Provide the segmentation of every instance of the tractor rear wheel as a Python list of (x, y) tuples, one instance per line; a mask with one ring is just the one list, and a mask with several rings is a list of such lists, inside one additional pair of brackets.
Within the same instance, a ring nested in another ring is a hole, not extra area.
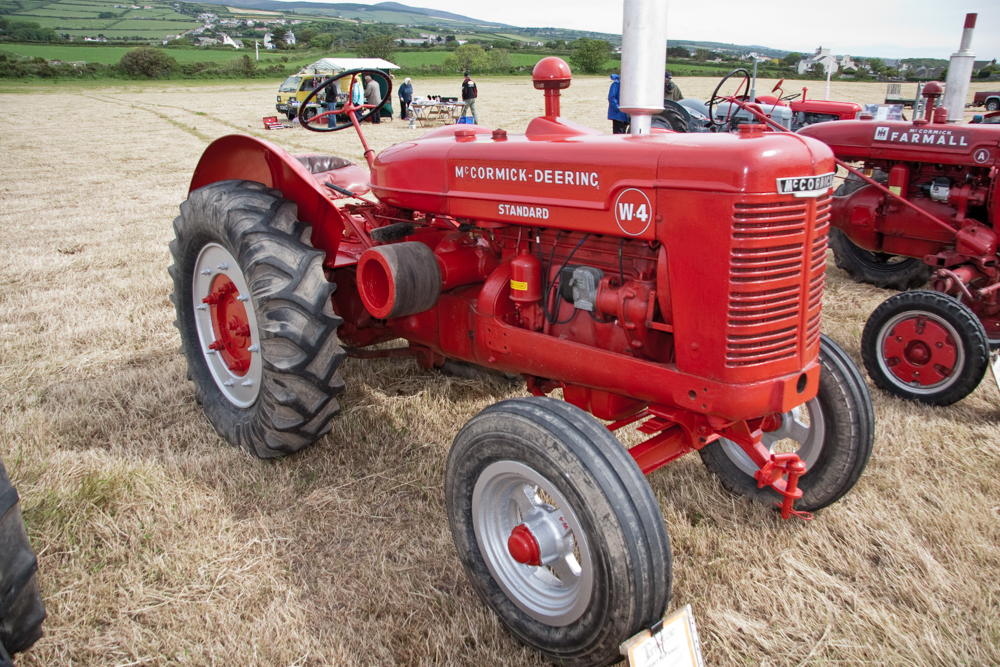
[[(932, 269), (919, 258), (909, 258), (883, 253), (876, 253), (857, 247), (840, 229), (830, 228), (829, 244), (834, 254), (836, 266), (849, 274), (854, 281), (870, 284), (882, 288), (895, 289), (903, 291), (923, 285), (929, 280)], [(867, 182), (851, 173), (834, 193), (835, 197), (847, 196), (867, 185)], [(880, 184), (888, 181), (888, 174), (881, 170), (874, 170), (871, 177)]]
[(0, 459), (0, 664), (12, 654), (27, 650), (43, 635), (42, 626), (46, 613), (36, 576), (37, 560), (29, 542), (25, 526), (18, 503), (19, 497)]
[[(764, 433), (763, 443), (773, 453), (797, 453), (807, 466), (807, 471), (800, 479), (797, 487), (803, 491), (803, 496), (795, 505), (797, 510), (812, 511), (827, 507), (841, 498), (855, 485), (865, 468), (872, 452), (874, 431), (874, 418), (871, 399), (863, 378), (853, 361), (843, 350), (824, 335), (820, 345), (820, 386), (815, 398), (783, 415), (776, 430)], [(782, 500), (781, 496), (769, 488), (758, 489), (754, 474), (759, 468), (739, 445), (727, 439), (720, 439), (699, 450), (702, 460), (729, 491), (767, 504)]]
[(979, 385), (989, 362), (989, 345), (983, 324), (968, 307), (947, 295), (931, 291), (913, 291), (895, 295), (882, 303), (870, 316), (863, 331), (861, 345), (864, 364), (876, 386), (901, 398), (915, 400), (930, 405), (946, 406), (961, 400)]
[(618, 645), (662, 616), (670, 597), (671, 561), (669, 541), (657, 500), (637, 465), (617, 439), (591, 416), (576, 407), (554, 399), (534, 397), (506, 400), (489, 407), (470, 420), (456, 437), (448, 458), (445, 488), (450, 527), (460, 559), (477, 594), (519, 640), (560, 665), (607, 665), (620, 660)]
[(225, 440), (263, 459), (290, 454), (318, 440), (329, 431), (331, 418), (340, 410), (335, 396), (343, 389), (343, 381), (337, 370), (345, 355), (335, 335), (342, 320), (333, 313), (330, 295), (335, 286), (326, 280), (323, 269), (324, 253), (310, 245), (311, 227), (297, 219), (297, 206), (261, 184), (249, 181), (226, 181), (210, 184), (191, 193), (174, 222), (175, 238), (169, 246), (175, 263), (169, 267), (183, 351), (188, 360), (188, 378), (194, 381), (196, 399), (203, 404), (208, 419)]
[(881, 288), (904, 290), (922, 286), (929, 280), (932, 268), (919, 259), (873, 252), (857, 247), (840, 229), (830, 229), (829, 244), (834, 253), (835, 263), (837, 267), (847, 272), (855, 282), (867, 283)]

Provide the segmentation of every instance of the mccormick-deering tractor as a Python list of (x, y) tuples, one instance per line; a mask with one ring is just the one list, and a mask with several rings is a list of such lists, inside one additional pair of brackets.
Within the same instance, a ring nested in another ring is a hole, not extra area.
[[(209, 419), (225, 440), (263, 458), (287, 455), (323, 437), (338, 407), (341, 359), (411, 355), (427, 369), (456, 362), (523, 376), (533, 396), (503, 401), (484, 410), (461, 428), (449, 454), (444, 488), (456, 550), (476, 591), (517, 638), (560, 664), (603, 665), (617, 660), (619, 643), (660, 619), (670, 599), (671, 555), (664, 520), (644, 475), (695, 449), (729, 491), (778, 506), (783, 517), (802, 516), (836, 502), (857, 482), (872, 452), (873, 414), (864, 381), (848, 356), (819, 332), (834, 165), (831, 149), (813, 139), (744, 127), (732, 134), (605, 135), (559, 117), (560, 90), (570, 86), (570, 68), (558, 58), (546, 58), (534, 69), (534, 86), (544, 91), (545, 115), (532, 120), (523, 136), (469, 125), (444, 126), (375, 154), (364, 143), (371, 173), (334, 156), (292, 156), (273, 144), (247, 136), (225, 136), (208, 147), (197, 167), (171, 243), (174, 302), (190, 376)], [(635, 424), (646, 440), (627, 451), (614, 431)], [(344, 109), (354, 128), (378, 107), (347, 104)], [(303, 126), (326, 132), (323, 113)], [(386, 76), (373, 69), (347, 75)], [(376, 345), (399, 339), (408, 347)], [(564, 402), (545, 395), (561, 389)], [(370, 189), (378, 201), (359, 198)]]
[(831, 242), (838, 266), (859, 281), (902, 290), (923, 285), (930, 276), (932, 291), (908, 291), (889, 298), (871, 314), (862, 337), (862, 355), (869, 374), (878, 386), (896, 395), (934, 405), (948, 405), (966, 396), (978, 385), (990, 360), (989, 347), (1000, 345), (1000, 267), (995, 226), (1000, 217), (997, 175), (1000, 125), (946, 123), (946, 108), (933, 106), (943, 87), (935, 81), (924, 87), (926, 115), (911, 122), (863, 120), (820, 125), (803, 129), (800, 134), (824, 141), (841, 161), (863, 165), (863, 173), (852, 173), (833, 197)]

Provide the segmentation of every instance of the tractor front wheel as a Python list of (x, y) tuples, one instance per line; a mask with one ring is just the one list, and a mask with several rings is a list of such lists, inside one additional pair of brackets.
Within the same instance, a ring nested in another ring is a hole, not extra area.
[(619, 660), (619, 644), (661, 617), (670, 598), (671, 560), (669, 542), (658, 503), (638, 466), (617, 439), (591, 416), (576, 407), (554, 399), (533, 397), (507, 400), (486, 408), (463, 427), (454, 442), (448, 458), (445, 489), (449, 521), (457, 551), (475, 591), (515, 637), (558, 664), (582, 666), (608, 665)]
[(194, 381), (196, 397), (216, 431), (227, 441), (261, 458), (284, 456), (313, 443), (330, 430), (329, 420), (340, 410), (335, 397), (344, 387), (337, 369), (345, 355), (335, 335), (341, 320), (333, 313), (330, 295), (335, 286), (326, 280), (323, 269), (324, 253), (310, 246), (311, 227), (297, 220), (297, 205), (259, 183), (248, 181), (221, 181), (192, 192), (174, 222), (176, 238), (169, 246), (175, 263), (168, 268), (174, 284), (173, 300), (184, 353), (188, 362), (188, 378)]
[[(826, 507), (840, 499), (855, 485), (865, 468), (872, 452), (874, 432), (874, 418), (870, 395), (857, 367), (846, 353), (824, 335), (820, 344), (820, 386), (815, 398), (781, 416), (776, 429), (765, 433), (762, 442), (773, 453), (797, 453), (806, 465), (807, 471), (799, 480), (798, 487), (804, 495), (795, 505), (797, 510), (812, 511)], [(727, 439), (720, 439), (699, 450), (703, 461), (728, 491), (768, 504), (779, 501), (783, 498), (770, 488), (759, 489), (754, 474), (760, 469), (739, 445)]]
[(946, 295), (931, 291), (913, 291), (895, 295), (882, 303), (869, 318), (862, 333), (862, 357), (869, 374), (878, 387), (901, 398), (915, 400), (930, 405), (946, 406), (962, 399), (979, 385), (989, 362), (989, 345), (983, 325), (969, 307)]

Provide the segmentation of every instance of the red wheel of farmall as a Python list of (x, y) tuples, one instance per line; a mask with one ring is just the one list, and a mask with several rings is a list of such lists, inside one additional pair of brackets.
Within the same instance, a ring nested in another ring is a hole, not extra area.
[(220, 181), (191, 192), (174, 223), (176, 238), (169, 246), (175, 263), (168, 269), (175, 285), (171, 298), (176, 307), (178, 328), (188, 363), (188, 377), (194, 382), (197, 400), (203, 404), (208, 419), (223, 438), (260, 458), (283, 457), (323, 437), (339, 407), (335, 397), (344, 387), (337, 368), (345, 355), (335, 336), (341, 320), (333, 314), (329, 297), (335, 286), (325, 279), (323, 268), (324, 253), (308, 244), (311, 233), (309, 225), (297, 220), (297, 206), (261, 184), (248, 181)]
[(930, 291), (911, 291), (890, 297), (877, 308), (868, 319), (862, 337), (862, 355), (866, 369), (878, 387), (901, 398), (915, 400), (930, 405), (949, 405), (967, 396), (981, 381), (989, 361), (988, 341), (983, 325), (967, 306), (946, 295)]

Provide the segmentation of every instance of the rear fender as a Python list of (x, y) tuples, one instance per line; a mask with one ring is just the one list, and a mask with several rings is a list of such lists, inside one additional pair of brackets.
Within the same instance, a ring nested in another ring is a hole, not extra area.
[(346, 224), (341, 213), (334, 205), (317, 180), (302, 163), (283, 149), (267, 141), (244, 135), (228, 135), (215, 140), (204, 152), (196, 168), (189, 188), (189, 192), (218, 181), (229, 180), (251, 180), (281, 191), (283, 197), (295, 202), (298, 207), (298, 218), (310, 224), (313, 230), (311, 241), (313, 246), (326, 251), (326, 264), (333, 266)]

